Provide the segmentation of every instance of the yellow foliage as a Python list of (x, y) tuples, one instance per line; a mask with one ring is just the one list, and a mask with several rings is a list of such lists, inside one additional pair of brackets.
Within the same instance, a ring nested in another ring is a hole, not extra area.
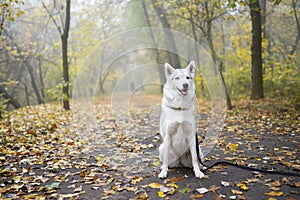
[(279, 197), (284, 195), (284, 193), (282, 192), (278, 192), (272, 191), (264, 194), (266, 194), (266, 195), (274, 197)]
[(162, 185), (161, 184), (156, 182), (153, 182), (147, 185), (150, 187), (153, 188), (160, 188)]
[(163, 191), (158, 191), (157, 196), (158, 194), (158, 197), (162, 198), (166, 196), (166, 193), (165, 195)]

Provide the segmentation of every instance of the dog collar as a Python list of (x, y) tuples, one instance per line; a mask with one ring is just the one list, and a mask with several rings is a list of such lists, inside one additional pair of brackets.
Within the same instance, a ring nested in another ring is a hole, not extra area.
[(166, 107), (167, 107), (171, 109), (179, 111), (186, 110), (189, 108), (174, 107), (166, 105)]

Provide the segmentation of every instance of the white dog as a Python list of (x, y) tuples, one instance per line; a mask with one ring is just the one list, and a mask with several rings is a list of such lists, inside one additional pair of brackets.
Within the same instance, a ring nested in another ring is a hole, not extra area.
[[(158, 176), (160, 178), (167, 178), (168, 167), (192, 167), (196, 177), (203, 178), (204, 176), (200, 169), (200, 165), (197, 156), (196, 150), (195, 131), (194, 108), (195, 86), (194, 82), (195, 68), (195, 64), (193, 60), (185, 69), (175, 69), (167, 63), (165, 65), (166, 83), (164, 86), (162, 104), (162, 112), (160, 120), (160, 133), (163, 139), (163, 143), (160, 145), (159, 154), (160, 161), (162, 162), (161, 171)], [(200, 147), (199, 148), (200, 157), (203, 157)]]

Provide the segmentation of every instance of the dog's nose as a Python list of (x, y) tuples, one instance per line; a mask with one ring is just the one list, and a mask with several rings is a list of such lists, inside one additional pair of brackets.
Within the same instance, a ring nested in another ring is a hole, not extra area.
[(184, 83), (183, 86), (184, 89), (187, 89), (189, 85), (187, 84), (189, 83)]

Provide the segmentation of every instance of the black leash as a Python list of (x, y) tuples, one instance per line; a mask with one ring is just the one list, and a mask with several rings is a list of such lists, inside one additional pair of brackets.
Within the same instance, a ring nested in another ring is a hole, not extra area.
[(220, 165), (229, 165), (238, 168), (250, 171), (253, 171), (263, 173), (279, 175), (292, 176), (296, 177), (300, 177), (300, 174), (298, 173), (289, 172), (283, 171), (272, 171), (260, 169), (250, 167), (226, 161), (219, 161), (215, 162), (212, 164), (208, 166), (209, 165), (205, 165), (201, 159), (200, 155), (199, 150), (198, 136), (196, 132), (195, 136), (196, 138), (196, 151), (199, 162), (199, 163), (205, 167), (206, 167), (206, 170), (210, 169), (215, 166)]

